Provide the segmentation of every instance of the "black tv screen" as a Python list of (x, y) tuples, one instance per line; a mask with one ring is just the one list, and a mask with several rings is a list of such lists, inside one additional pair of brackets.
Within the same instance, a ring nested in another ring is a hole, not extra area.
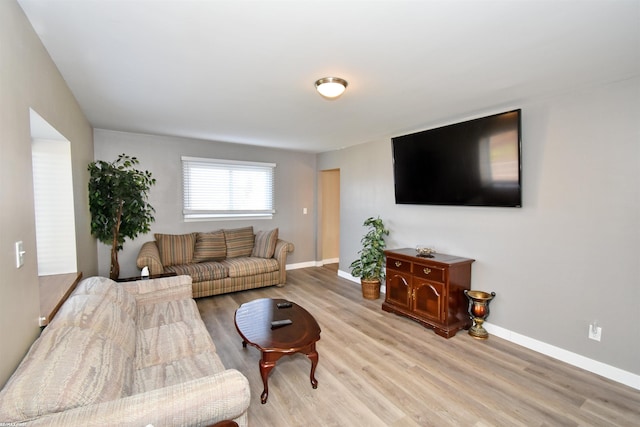
[(520, 109), (392, 138), (394, 180), (396, 204), (404, 204), (509, 207), (521, 207), (522, 199), (521, 174), (521, 110)]

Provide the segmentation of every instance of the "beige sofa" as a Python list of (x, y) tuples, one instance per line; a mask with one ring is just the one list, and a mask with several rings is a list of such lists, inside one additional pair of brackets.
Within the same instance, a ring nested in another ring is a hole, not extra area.
[(193, 294), (195, 298), (275, 285), (282, 285), (286, 283), (286, 269), (287, 253), (294, 251), (294, 245), (278, 238), (278, 229), (254, 232), (253, 226), (240, 228), (191, 233), (181, 235), (155, 234), (155, 241), (145, 242), (139, 252), (136, 263), (139, 268), (148, 267), (151, 275), (170, 273), (192, 276), (193, 281)]
[(109, 426), (207, 426), (226, 420), (234, 420), (238, 425), (246, 426), (250, 394), (248, 381), (239, 371), (224, 368), (192, 296), (191, 279), (188, 275), (118, 284), (106, 278), (94, 277), (83, 280), (42, 333), (0, 393), (0, 425)]

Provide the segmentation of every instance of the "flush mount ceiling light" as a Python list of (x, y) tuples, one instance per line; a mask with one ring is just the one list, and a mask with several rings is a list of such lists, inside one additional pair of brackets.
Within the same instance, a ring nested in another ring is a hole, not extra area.
[(320, 95), (328, 99), (335, 99), (341, 96), (345, 91), (348, 84), (346, 80), (336, 77), (326, 77), (318, 80), (315, 83), (316, 88)]

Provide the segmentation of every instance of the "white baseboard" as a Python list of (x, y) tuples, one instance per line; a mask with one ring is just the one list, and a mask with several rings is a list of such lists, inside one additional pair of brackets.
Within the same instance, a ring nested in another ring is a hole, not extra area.
[[(360, 278), (352, 276), (352, 275), (348, 273), (341, 270), (338, 270), (338, 276), (358, 284), (359, 286), (360, 284)], [(386, 285), (382, 284), (380, 290), (381, 294), (386, 294)]]
[(348, 273), (341, 270), (338, 270), (338, 276), (344, 278), (353, 282), (360, 283), (360, 279), (355, 277)]
[(326, 259), (319, 261), (311, 261), (286, 265), (286, 270), (291, 270), (310, 267), (321, 267), (327, 264), (339, 263), (339, 258), (333, 259)]
[(299, 263), (291, 264), (287, 264), (286, 266), (286, 270), (292, 270), (304, 268), (315, 267), (319, 267), (323, 265), (321, 264), (316, 261), (310, 261), (308, 262)]
[(640, 390), (640, 375), (629, 372), (560, 348), (489, 323), (485, 322), (484, 325), (489, 333), (537, 352), (593, 373), (636, 389)]

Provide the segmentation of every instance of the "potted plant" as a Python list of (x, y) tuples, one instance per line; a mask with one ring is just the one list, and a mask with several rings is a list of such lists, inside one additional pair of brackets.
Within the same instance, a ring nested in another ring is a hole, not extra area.
[(88, 187), (89, 193), (89, 204), (91, 216), (91, 234), (100, 241), (111, 246), (110, 278), (114, 280), (119, 277), (118, 251), (122, 249), (125, 238), (134, 238), (141, 233), (146, 233), (150, 231), (150, 225), (155, 219), (153, 215), (155, 210), (148, 202), (148, 192), (151, 186), (155, 184), (155, 180), (149, 171), (141, 171), (134, 168), (139, 162), (137, 158), (121, 154), (114, 162), (96, 161), (89, 164), (88, 168), (90, 175)]
[(362, 248), (358, 253), (360, 258), (352, 262), (350, 266), (352, 276), (361, 278), (362, 291), (364, 299), (378, 299), (380, 295), (380, 286), (385, 277), (384, 260), (384, 251), (386, 244), (383, 237), (389, 235), (389, 231), (384, 226), (383, 221), (379, 218), (370, 217), (364, 221), (364, 226), (370, 228), (361, 240)]

